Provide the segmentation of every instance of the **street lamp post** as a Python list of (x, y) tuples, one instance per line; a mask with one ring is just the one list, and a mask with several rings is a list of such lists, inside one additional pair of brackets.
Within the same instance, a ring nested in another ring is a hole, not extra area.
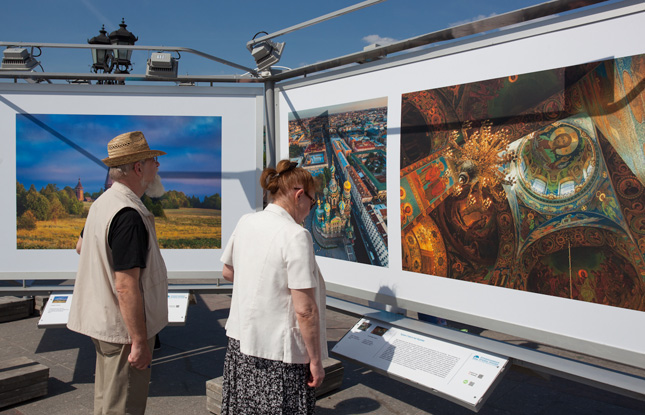
[[(111, 49), (104, 49), (92, 48), (92, 58), (93, 60), (92, 69), (94, 73), (99, 73), (100, 70), (104, 73), (111, 73), (113, 62), (113, 54)], [(103, 24), (99, 35), (87, 40), (88, 44), (95, 45), (110, 45), (111, 43)], [(99, 80), (98, 83), (102, 84), (103, 80)]]
[[(119, 29), (109, 34), (109, 39), (111, 44), (116, 46), (121, 45), (126, 45), (133, 46), (138, 39), (139, 38), (134, 36), (131, 32), (126, 29), (127, 25), (125, 23), (123, 18)], [(113, 64), (115, 67), (115, 74), (129, 74), (129, 70), (131, 66), (130, 57), (131, 59), (132, 49), (124, 49), (114, 48), (114, 57)]]

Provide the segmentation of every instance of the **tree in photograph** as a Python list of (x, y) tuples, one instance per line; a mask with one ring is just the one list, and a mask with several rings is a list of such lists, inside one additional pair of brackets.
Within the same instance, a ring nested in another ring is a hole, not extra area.
[(315, 188), (317, 192), (322, 192), (324, 188), (326, 188), (328, 183), (327, 182), (324, 174), (316, 174), (318, 175), (314, 176)]
[(26, 196), (27, 192), (25, 188), (21, 183), (17, 181), (16, 188), (17, 213), (17, 217), (20, 217), (26, 210), (25, 203), (26, 205)]
[(166, 218), (165, 214), (164, 209), (160, 200), (154, 200), (147, 195), (144, 195), (141, 199), (144, 204), (149, 211), (156, 217), (162, 218)]
[(67, 213), (72, 213), (70, 212), (70, 208), (73, 202), (70, 198), (68, 194), (65, 190), (62, 190), (57, 193), (58, 199), (61, 203)]
[(41, 194), (46, 197), (49, 198), (50, 195), (58, 193), (59, 190), (55, 184), (48, 184), (43, 188), (40, 191)]
[(174, 190), (170, 190), (165, 193), (160, 199), (164, 209), (176, 209), (181, 208), (190, 207), (190, 203), (188, 199), (184, 193)]
[(69, 198), (74, 199), (76, 198), (76, 193), (74, 189), (69, 186), (65, 186), (62, 192), (65, 192)]
[(29, 190), (26, 195), (25, 200), (25, 208), (32, 211), (35, 216), (37, 220), (49, 220), (49, 202), (46, 197), (39, 193), (32, 184)]
[(17, 222), (17, 229), (30, 230), (36, 229), (37, 225), (37, 221), (35, 215), (29, 210), (28, 210), (18, 217)]
[(163, 208), (161, 202), (157, 201), (158, 202), (154, 202), (151, 211), (154, 216), (160, 218), (166, 218), (166, 216)]
[(84, 207), (83, 202), (77, 200), (75, 192), (68, 186), (62, 190), (58, 191), (57, 195), (59, 200), (68, 214), (76, 216), (83, 214)]
[(148, 195), (144, 194), (144, 195), (141, 199), (144, 205), (148, 210), (152, 212), (153, 205), (154, 203), (150, 197)]
[(208, 209), (221, 209), (221, 198), (219, 194), (215, 194), (210, 196), (205, 197), (203, 202), (202, 207)]
[(96, 192), (88, 194), (86, 193), (92, 200), (96, 200), (98, 197), (104, 193), (104, 189), (102, 188), (100, 188), (98, 192)]
[(329, 183), (331, 180), (331, 175), (332, 177), (331, 170), (327, 167), (326, 166), (323, 170), (324, 177), (325, 179), (325, 183)]
[(188, 207), (196, 208), (200, 208), (201, 206), (201, 202), (199, 198), (194, 195), (189, 198), (189, 202), (190, 206)]
[(57, 193), (53, 193), (48, 196), (49, 206), (50, 204), (49, 211), (49, 218), (55, 221), (59, 219), (66, 218), (67, 216), (67, 212), (65, 208), (59, 199)]

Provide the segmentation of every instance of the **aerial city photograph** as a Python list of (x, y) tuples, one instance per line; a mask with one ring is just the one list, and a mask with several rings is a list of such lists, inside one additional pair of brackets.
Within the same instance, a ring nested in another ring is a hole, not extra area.
[(289, 113), (289, 158), (313, 174), (316, 188), (316, 204), (305, 221), (305, 225), (312, 235), (316, 255), (366, 264), (387, 267), (389, 263), (388, 248), (386, 167), (387, 113), (387, 98), (373, 99)]

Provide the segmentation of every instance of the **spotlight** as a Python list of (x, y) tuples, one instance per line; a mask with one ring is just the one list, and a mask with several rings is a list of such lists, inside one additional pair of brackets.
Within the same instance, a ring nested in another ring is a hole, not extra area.
[[(364, 59), (357, 62), (357, 63), (362, 64), (372, 62), (381, 59), (387, 55), (383, 53), (382, 53), (377, 56), (376, 56), (369, 58), (364, 58)], [(364, 47), (363, 50), (365, 52), (369, 52), (382, 46), (383, 45), (377, 44), (379, 43), (375, 43)]]
[(158, 76), (172, 78), (176, 78), (178, 71), (178, 61), (168, 53), (157, 52), (159, 53), (153, 53), (147, 63), (146, 76)]
[(267, 70), (272, 66), (280, 60), (285, 44), (285, 42), (277, 43), (267, 39), (252, 46), (251, 53), (257, 65), (258, 73)]
[(40, 64), (29, 51), (25, 48), (15, 48), (9, 47), (3, 51), (3, 59), (0, 68), (3, 70), (9, 70), (30, 71)]

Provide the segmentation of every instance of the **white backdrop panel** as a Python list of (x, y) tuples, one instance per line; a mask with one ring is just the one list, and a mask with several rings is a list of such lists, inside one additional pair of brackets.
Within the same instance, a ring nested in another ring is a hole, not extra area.
[[(73, 249), (49, 250), (16, 249), (16, 113), (39, 114), (77, 114), (175, 116), (216, 116), (222, 119), (221, 135), (222, 173), (222, 247), (226, 243), (239, 217), (245, 213), (255, 211), (259, 199), (257, 182), (258, 168), (261, 162), (262, 118), (262, 88), (141, 87), (79, 86), (0, 84), (0, 174), (3, 178), (0, 187), (4, 196), (0, 201), (0, 265), (0, 275), (7, 279), (19, 274), (24, 279), (34, 279), (29, 273), (41, 273), (34, 278), (63, 277), (74, 278), (79, 257)], [(180, 277), (182, 272), (199, 273), (204, 272), (203, 277), (212, 276), (223, 268), (219, 260), (221, 249), (163, 249), (162, 253), (171, 276)], [(153, 149), (155, 137), (147, 137)]]
[(468, 45), (463, 43), (451, 51), (445, 48), (428, 54), (428, 59), (397, 66), (390, 65), (367, 72), (363, 66), (356, 75), (349, 70), (342, 71), (342, 76), (327, 74), (285, 84), (279, 88), (279, 134), (281, 159), (288, 157), (288, 112), (316, 108), (380, 97), (388, 97), (387, 178), (389, 217), (389, 269), (317, 257), (326, 280), (345, 293), (374, 298), (373, 293), (389, 294), (389, 303), (433, 313), (466, 322), (645, 368), (645, 331), (634, 329), (645, 325), (645, 313), (636, 311), (515, 290), (402, 271), (400, 218), (398, 213), (400, 177), (400, 133), (401, 95), (406, 93), (573, 65), (600, 60), (642, 54), (645, 50), (645, 15), (643, 4), (637, 5), (617, 17), (615, 12), (577, 19), (559, 18), (539, 25), (500, 32)]

